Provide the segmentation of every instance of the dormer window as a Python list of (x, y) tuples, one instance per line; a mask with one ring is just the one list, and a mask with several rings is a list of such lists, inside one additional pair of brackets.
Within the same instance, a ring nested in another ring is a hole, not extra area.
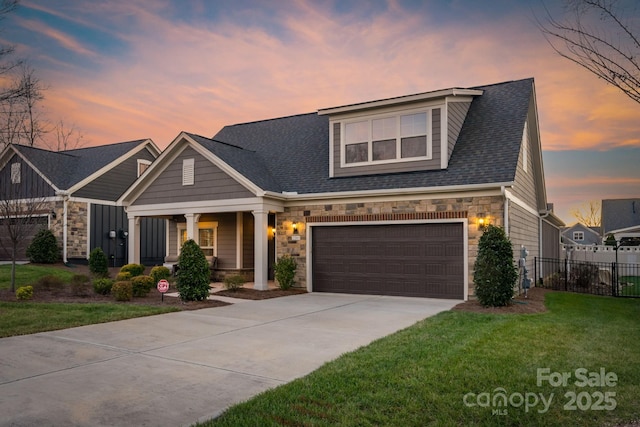
[(430, 109), (409, 114), (401, 114), (381, 116), (372, 116), (367, 118), (348, 121), (343, 124), (344, 140), (342, 157), (344, 166), (360, 165), (370, 163), (378, 163), (429, 159), (431, 155)]

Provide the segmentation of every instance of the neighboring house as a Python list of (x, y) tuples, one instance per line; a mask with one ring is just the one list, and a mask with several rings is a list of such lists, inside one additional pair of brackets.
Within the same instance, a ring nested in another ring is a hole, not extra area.
[(613, 234), (617, 241), (625, 245), (636, 245), (640, 244), (640, 198), (638, 199), (612, 199), (602, 200), (602, 221), (603, 237), (605, 240), (608, 235)]
[(569, 227), (563, 227), (562, 232), (562, 243), (566, 245), (598, 245), (602, 244), (602, 237), (599, 232), (600, 227), (590, 227), (581, 223), (577, 223)]
[(127, 209), (129, 224), (129, 262), (139, 262), (144, 245), (139, 237), (141, 218), (167, 218), (167, 256), (176, 257), (184, 240), (194, 238), (209, 257), (217, 257), (219, 274), (242, 272), (254, 280), (256, 289), (266, 289), (273, 261), (287, 253), (297, 261), (296, 285), (315, 291), (399, 295), (465, 299), (472, 294), (473, 269), (483, 225), (492, 224), (505, 228), (514, 246), (514, 259), (519, 257), (521, 244), (529, 250), (527, 265), (532, 277), (534, 256), (559, 257), (561, 221), (547, 207), (534, 83), (533, 78), (479, 87), (448, 89), (319, 110), (313, 113), (227, 126), (210, 139), (182, 131), (137, 182), (119, 200)]
[[(116, 206), (116, 201), (127, 189), (151, 164), (160, 153), (158, 149), (150, 139), (93, 147), (57, 152), (21, 145), (9, 145), (0, 155), (0, 180), (3, 184), (0, 190), (0, 198), (16, 198), (30, 204), (37, 200), (39, 204), (37, 213), (34, 217), (35, 227), (20, 247), (19, 258), (26, 259), (25, 250), (33, 235), (41, 228), (48, 228), (53, 231), (62, 247), (63, 262), (87, 262), (90, 251), (100, 246), (110, 259), (111, 265), (119, 266), (126, 262), (128, 220), (122, 206)], [(164, 221), (156, 219), (144, 220), (143, 226), (145, 242), (142, 260), (152, 264), (162, 263), (165, 251)], [(0, 260), (10, 259), (10, 255), (0, 246)]]

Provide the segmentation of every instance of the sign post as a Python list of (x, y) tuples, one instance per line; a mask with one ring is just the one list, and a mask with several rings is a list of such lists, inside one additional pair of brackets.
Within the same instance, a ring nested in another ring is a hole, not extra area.
[(160, 293), (161, 293), (162, 303), (164, 299), (164, 293), (166, 293), (168, 291), (169, 287), (169, 282), (167, 281), (168, 280), (162, 279), (157, 283), (157, 288)]

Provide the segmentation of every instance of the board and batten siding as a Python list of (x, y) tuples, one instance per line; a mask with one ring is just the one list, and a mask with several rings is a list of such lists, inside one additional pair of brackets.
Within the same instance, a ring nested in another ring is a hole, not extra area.
[(336, 177), (358, 176), (363, 175), (408, 172), (420, 170), (436, 170), (441, 168), (441, 160), (440, 156), (441, 148), (441, 120), (442, 108), (433, 108), (431, 117), (432, 129), (431, 159), (427, 160), (414, 160), (400, 161), (391, 163), (371, 164), (357, 166), (341, 167), (341, 123), (333, 123), (333, 139), (332, 143), (333, 149), (334, 175)]
[(76, 197), (82, 197), (101, 200), (115, 201), (125, 192), (138, 177), (138, 168), (137, 159), (151, 161), (156, 159), (148, 149), (144, 149), (133, 156), (108, 171), (72, 194)]
[[(16, 200), (28, 198), (43, 198), (55, 195), (55, 191), (40, 175), (18, 156), (14, 155), (5, 165), (0, 172), (0, 199), (5, 200)], [(12, 165), (17, 163), (20, 164), (20, 183), (13, 184), (11, 178), (11, 173)]]
[[(253, 197), (255, 195), (189, 146), (176, 157), (176, 158), (133, 203), (133, 205), (140, 205), (164, 203), (181, 203), (195, 201), (216, 200)], [(184, 159), (194, 159), (194, 185), (182, 185), (182, 167)]]
[(448, 158), (450, 159), (458, 137), (471, 104), (470, 102), (452, 102), (447, 104), (448, 112)]

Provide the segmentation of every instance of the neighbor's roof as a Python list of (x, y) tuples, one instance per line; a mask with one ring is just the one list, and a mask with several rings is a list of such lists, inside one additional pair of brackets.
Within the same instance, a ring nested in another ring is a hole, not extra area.
[(522, 80), (472, 88), (484, 91), (482, 95), (475, 97), (472, 102), (446, 170), (436, 170), (335, 178), (329, 178), (329, 116), (313, 113), (227, 126), (217, 133), (212, 139), (197, 137), (198, 142), (264, 190), (276, 192), (296, 192), (300, 194), (350, 191), (377, 190), (514, 182), (524, 125), (527, 118), (530, 99), (533, 95), (533, 79)]
[(602, 214), (602, 223), (603, 233), (605, 234), (612, 231), (629, 228), (640, 224), (640, 198), (636, 199), (608, 199), (602, 200), (601, 212)]
[(148, 138), (139, 140), (85, 148), (56, 152), (23, 145), (14, 145), (14, 148), (24, 156), (45, 176), (60, 190), (66, 190), (132, 150), (139, 145), (148, 141)]

